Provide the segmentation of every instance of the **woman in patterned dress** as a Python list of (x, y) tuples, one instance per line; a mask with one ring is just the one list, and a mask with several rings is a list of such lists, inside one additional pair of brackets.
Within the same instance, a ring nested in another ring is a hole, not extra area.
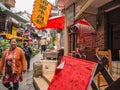
[[(2, 57), (1, 63), (0, 66), (0, 74), (1, 72), (3, 77), (2, 79), (3, 85), (7, 88), (9, 89), (7, 90), (13, 90), (11, 89), (15, 90), (18, 90), (19, 86), (19, 81), (22, 81), (23, 77), (22, 79), (22, 72), (25, 72), (27, 68), (27, 66), (23, 50), (21, 48), (17, 47), (17, 40), (16, 38), (12, 38), (10, 41), (10, 48), (6, 50), (5, 51)], [(13, 83), (13, 87), (9, 84), (12, 82)]]

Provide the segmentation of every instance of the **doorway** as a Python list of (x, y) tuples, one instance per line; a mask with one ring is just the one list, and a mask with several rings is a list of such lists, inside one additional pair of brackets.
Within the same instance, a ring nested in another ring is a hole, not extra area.
[(113, 50), (112, 51), (112, 56), (113, 60), (119, 60), (119, 54), (118, 50), (120, 50), (120, 8), (118, 8), (116, 9), (111, 11), (107, 13), (107, 33), (106, 31), (107, 37), (107, 44), (106, 48), (109, 49)]

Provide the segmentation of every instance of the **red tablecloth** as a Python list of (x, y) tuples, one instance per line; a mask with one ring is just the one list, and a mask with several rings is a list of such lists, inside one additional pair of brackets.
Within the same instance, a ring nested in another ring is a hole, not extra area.
[(96, 70), (97, 64), (97, 63), (91, 61), (80, 59), (79, 59), (72, 57), (68, 56), (64, 56), (62, 59), (60, 65), (63, 62), (65, 62), (63, 66), (63, 69), (60, 69), (56, 68), (56, 71), (54, 76), (50, 84), (49, 85), (48, 90), (88, 90), (89, 87), (93, 78), (95, 70)]

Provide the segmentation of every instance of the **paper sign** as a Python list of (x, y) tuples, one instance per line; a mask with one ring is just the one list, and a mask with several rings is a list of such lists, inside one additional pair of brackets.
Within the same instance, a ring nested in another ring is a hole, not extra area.
[(59, 69), (63, 69), (64, 67), (65, 61), (64, 61), (56, 68)]

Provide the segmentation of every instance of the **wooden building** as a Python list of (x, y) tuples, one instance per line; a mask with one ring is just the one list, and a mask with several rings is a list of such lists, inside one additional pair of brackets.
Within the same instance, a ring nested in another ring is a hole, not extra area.
[(97, 21), (97, 46), (98, 47), (101, 49), (105, 49), (106, 50), (110, 49), (112, 52), (113, 61), (114, 60), (119, 60), (119, 56), (118, 52), (119, 53), (118, 51), (120, 50), (120, 42), (119, 44), (120, 40), (120, 1), (118, 0), (114, 0), (110, 2), (105, 4), (102, 6), (98, 8)]
[(15, 5), (16, 1), (14, 0), (0, 0), (0, 2), (1, 2), (6, 5), (6, 6), (10, 8), (11, 7), (15, 7)]
[(12, 2), (8, 2), (4, 0), (1, 0), (0, 5), (0, 33), (6, 32), (5, 33), (13, 34), (13, 32), (17, 33), (17, 28), (20, 27), (21, 27), (21, 23), (27, 23), (28, 21), (23, 18), (19, 16), (15, 13), (13, 13), (10, 9), (10, 7), (15, 7), (11, 5), (6, 5), (9, 3), (13, 4), (11, 3), (15, 4), (16, 3), (11, 1), (13, 0), (9, 0)]
[[(118, 50), (120, 50), (120, 43), (119, 45), (120, 39), (120, 6), (120, 1), (118, 0), (71, 0), (71, 2), (70, 2), (66, 0), (63, 3), (63, 0), (58, 0), (57, 5), (61, 7), (63, 11), (66, 10), (64, 13), (65, 13), (67, 22), (68, 23), (72, 21), (73, 21), (71, 25), (69, 25), (68, 27), (66, 23), (65, 33), (65, 37), (67, 34), (66, 34), (68, 29), (78, 21), (82, 19), (86, 19), (93, 27), (96, 31), (96, 41), (95, 43), (97, 48), (100, 48), (102, 50), (106, 50), (110, 49), (112, 52), (112, 58), (113, 60), (117, 60), (119, 59)], [(65, 49), (68, 45), (69, 48), (69, 46), (70, 45), (65, 43)], [(64, 50), (67, 51), (67, 50), (68, 49)], [(67, 39), (66, 37), (65, 39)]]

